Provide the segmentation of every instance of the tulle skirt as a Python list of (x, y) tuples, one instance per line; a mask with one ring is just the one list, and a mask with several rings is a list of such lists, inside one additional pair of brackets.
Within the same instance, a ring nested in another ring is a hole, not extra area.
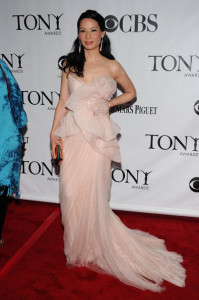
[(127, 228), (111, 210), (108, 201), (109, 201), (111, 182), (111, 159), (96, 151), (92, 146), (85, 138), (83, 132), (78, 133), (78, 134), (63, 138), (64, 150), (64, 159), (61, 165), (60, 176), (60, 200), (62, 216), (62, 220), (64, 228), (64, 247), (68, 266), (85, 266), (99, 272), (103, 272), (113, 275), (126, 284), (142, 289), (146, 289), (159, 292), (164, 288), (160, 286), (164, 279), (178, 286), (183, 287), (185, 280), (185, 269), (181, 266), (182, 256), (176, 253), (167, 251), (163, 240), (144, 232)]

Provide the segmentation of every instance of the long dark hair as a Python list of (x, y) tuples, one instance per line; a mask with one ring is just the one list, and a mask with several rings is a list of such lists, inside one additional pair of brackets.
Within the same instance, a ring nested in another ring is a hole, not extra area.
[[(61, 56), (58, 61), (58, 65), (60, 69), (65, 71), (68, 67), (69, 73), (71, 72), (75, 73), (78, 77), (83, 77), (83, 71), (85, 60), (84, 51), (82, 45), (81, 47), (81, 51), (79, 54), (79, 38), (76, 38), (76, 39), (73, 44), (73, 46), (71, 52), (64, 56)], [(88, 18), (95, 20), (96, 21), (97, 21), (101, 31), (105, 31), (105, 19), (97, 12), (93, 10), (87, 10), (87, 11), (81, 14), (77, 22), (77, 29), (79, 33), (81, 19)], [(106, 33), (103, 39), (103, 45), (102, 50), (100, 54), (109, 59), (113, 60), (115, 59), (113, 55), (111, 53), (111, 48), (110, 41)]]

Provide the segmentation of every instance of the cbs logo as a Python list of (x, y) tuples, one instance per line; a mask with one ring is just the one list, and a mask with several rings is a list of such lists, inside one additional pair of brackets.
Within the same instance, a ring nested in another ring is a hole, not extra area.
[(112, 32), (116, 31), (119, 27), (121, 31), (125, 33), (132, 32), (142, 32), (146, 31), (150, 32), (154, 32), (156, 31), (158, 27), (157, 18), (157, 14), (151, 14), (147, 16), (146, 16), (142, 14), (136, 14), (128, 15), (130, 14), (125, 14), (119, 19), (113, 15), (109, 15), (105, 17), (105, 23), (106, 31), (108, 32)]
[(189, 185), (190, 189), (194, 192), (199, 192), (199, 177), (195, 177), (191, 179), (189, 183)]
[(194, 104), (194, 110), (197, 115), (199, 115), (199, 100), (195, 102), (197, 103)]

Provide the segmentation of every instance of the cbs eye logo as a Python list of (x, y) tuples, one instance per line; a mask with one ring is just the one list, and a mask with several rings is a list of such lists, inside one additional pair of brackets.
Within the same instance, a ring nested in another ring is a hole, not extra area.
[(112, 15), (107, 15), (109, 16), (105, 17), (105, 23), (106, 31), (109, 32), (115, 32), (113, 31), (117, 30), (118, 26), (118, 19), (116, 17)]
[(191, 179), (189, 183), (189, 185), (190, 189), (194, 192), (199, 192), (199, 177), (195, 177)]
[(195, 102), (197, 103), (194, 104), (194, 110), (197, 115), (199, 115), (199, 100)]
[(105, 23), (106, 31), (109, 32), (113, 32), (117, 30), (118, 28), (124, 33), (130, 33), (128, 32), (136, 33), (140, 33), (145, 31), (150, 32), (154, 32), (156, 31), (158, 27), (157, 18), (157, 14), (144, 15), (142, 14), (126, 14), (119, 18), (119, 19), (113, 15), (109, 15), (105, 17)]

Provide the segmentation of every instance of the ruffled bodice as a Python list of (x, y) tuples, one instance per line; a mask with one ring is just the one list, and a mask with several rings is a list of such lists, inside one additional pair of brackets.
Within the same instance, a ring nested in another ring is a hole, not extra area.
[(82, 132), (87, 141), (89, 142), (96, 151), (108, 157), (112, 160), (117, 162), (121, 161), (119, 148), (116, 137), (120, 130), (120, 128), (114, 121), (109, 118), (108, 113), (109, 109), (108, 106), (108, 102), (116, 91), (116, 81), (111, 78), (104, 76), (97, 77), (90, 83), (86, 83), (70, 75), (68, 77), (68, 88), (70, 96), (66, 103), (66, 107), (68, 111), (65, 117), (61, 120), (61, 124), (54, 134), (61, 138), (81, 133)]

